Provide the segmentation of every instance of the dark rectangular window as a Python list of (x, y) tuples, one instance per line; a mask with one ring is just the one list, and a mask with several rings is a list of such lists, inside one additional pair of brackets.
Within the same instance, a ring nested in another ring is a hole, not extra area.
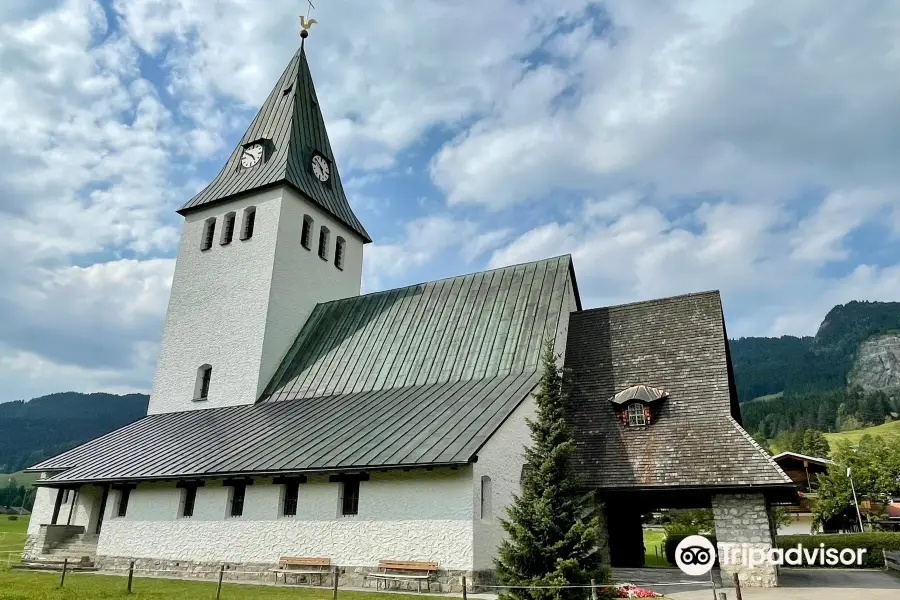
[(130, 488), (125, 488), (120, 490), (120, 494), (117, 513), (117, 517), (124, 517), (126, 516), (128, 504), (130, 496)]
[(334, 263), (337, 268), (343, 269), (344, 252), (345, 248), (345, 242), (342, 237), (338, 237), (336, 241), (335, 250), (335, 254)]
[(220, 245), (226, 245), (232, 243), (236, 217), (235, 213), (227, 213), (224, 218), (222, 237), (220, 241)]
[(182, 517), (191, 517), (193, 516), (196, 499), (197, 487), (191, 486), (184, 488), (184, 502), (182, 512)]
[(206, 367), (202, 372), (201, 377), (200, 398), (207, 398), (209, 390), (211, 379), (211, 367)]
[(357, 515), (359, 507), (360, 481), (356, 479), (348, 479), (342, 482), (341, 487), (342, 494), (341, 499), (341, 514), (344, 516)]
[(252, 238), (254, 232), (255, 220), (255, 207), (249, 207), (244, 210), (243, 227), (241, 236), (241, 240), (246, 240)]
[(283, 516), (295, 516), (297, 512), (299, 489), (299, 482), (293, 481), (285, 484), (285, 489), (283, 509)]
[(204, 225), (203, 237), (201, 243), (201, 250), (208, 250), (212, 247), (215, 231), (215, 218), (211, 218), (206, 221)]
[(243, 512), (246, 489), (246, 484), (236, 484), (232, 486), (232, 497), (230, 515), (233, 517), (241, 516)]
[(301, 242), (302, 246), (308, 250), (310, 249), (311, 238), (313, 223), (312, 219), (308, 216), (304, 216), (302, 227)]
[(320, 231), (319, 241), (318, 248), (318, 255), (323, 259), (327, 260), (328, 244), (328, 240), (329, 230), (323, 226)]

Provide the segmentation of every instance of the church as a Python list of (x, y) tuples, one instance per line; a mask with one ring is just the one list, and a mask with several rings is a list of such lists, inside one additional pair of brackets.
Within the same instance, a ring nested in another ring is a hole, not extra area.
[[(183, 228), (147, 417), (30, 467), (41, 475), (24, 558), (87, 557), (100, 569), (121, 569), (130, 564), (174, 576), (212, 577), (224, 565), (227, 579), (265, 579), (284, 557), (314, 557), (341, 571), (340, 585), (369, 587), (381, 561), (424, 561), (434, 564), (427, 590), (458, 591), (461, 574), (476, 584), (493, 582), (494, 557), (504, 534), (500, 522), (519, 487), (542, 348), (551, 339), (571, 377), (571, 422), (577, 445), (575, 465), (583, 484), (603, 502), (612, 565), (642, 565), (641, 514), (660, 508), (712, 508), (719, 540), (772, 547), (771, 506), (792, 496), (795, 485), (742, 428), (719, 292), (704, 292), (613, 307), (583, 308), (572, 257), (564, 256), (361, 295), (364, 246), (373, 241), (346, 198), (304, 49), (301, 45), (217, 176), (180, 209)], [(776, 586), (775, 568), (735, 568), (746, 585)]]

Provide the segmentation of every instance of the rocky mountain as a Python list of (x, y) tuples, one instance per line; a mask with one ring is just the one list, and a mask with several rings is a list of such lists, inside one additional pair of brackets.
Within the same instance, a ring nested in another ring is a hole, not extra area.
[(882, 390), (900, 389), (900, 332), (874, 335), (861, 343), (856, 354), (856, 358), (848, 375), (848, 385), (857, 386), (868, 392)]

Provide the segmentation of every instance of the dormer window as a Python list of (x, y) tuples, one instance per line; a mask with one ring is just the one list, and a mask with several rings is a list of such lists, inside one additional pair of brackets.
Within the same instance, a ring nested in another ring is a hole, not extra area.
[(639, 401), (629, 404), (626, 410), (627, 414), (627, 422), (628, 426), (647, 426), (647, 421), (645, 415), (645, 407)]
[(610, 403), (614, 406), (623, 425), (630, 427), (645, 427), (651, 424), (656, 406), (668, 397), (668, 392), (658, 388), (654, 388), (646, 385), (636, 385), (621, 391), (609, 399)]

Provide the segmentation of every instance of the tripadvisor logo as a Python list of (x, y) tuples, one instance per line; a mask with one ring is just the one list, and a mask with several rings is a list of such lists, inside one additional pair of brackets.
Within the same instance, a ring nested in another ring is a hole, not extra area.
[[(807, 548), (800, 544), (789, 549), (760, 547), (752, 544), (719, 543), (720, 557), (723, 565), (740, 566), (751, 568), (762, 566), (863, 566), (863, 556), (868, 549), (836, 548), (826, 548), (822, 542), (818, 547)], [(685, 538), (678, 544), (675, 554), (676, 564), (685, 574), (695, 576), (704, 575), (712, 569), (716, 558), (716, 550), (711, 542), (703, 536), (693, 535)]]

